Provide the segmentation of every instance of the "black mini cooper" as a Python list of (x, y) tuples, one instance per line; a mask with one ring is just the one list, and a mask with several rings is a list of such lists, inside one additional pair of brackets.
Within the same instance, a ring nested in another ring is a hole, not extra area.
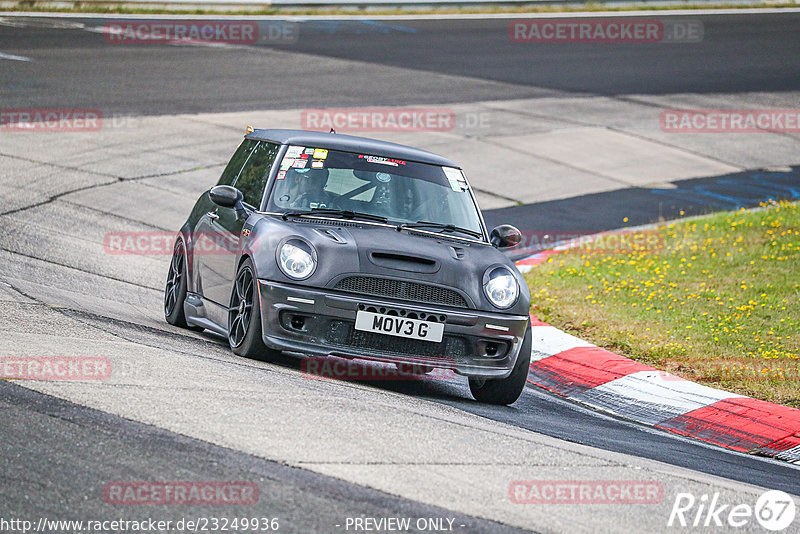
[(515, 246), (522, 239), (518, 229), (503, 224), (489, 233), (466, 178), (457, 163), (428, 152), (396, 144), (345, 135), (289, 130), (256, 130), (249, 133), (233, 155), (216, 186), (202, 194), (177, 237), (165, 291), (166, 321), (177, 326), (210, 330), (226, 336), (235, 354), (264, 359), (279, 351), (311, 355), (376, 360), (402, 365), (412, 363), (426, 370), (445, 368), (468, 377), (472, 394), (479, 402), (513, 404), (524, 388), (531, 356), (530, 297), (527, 285), (511, 261), (499, 249)]

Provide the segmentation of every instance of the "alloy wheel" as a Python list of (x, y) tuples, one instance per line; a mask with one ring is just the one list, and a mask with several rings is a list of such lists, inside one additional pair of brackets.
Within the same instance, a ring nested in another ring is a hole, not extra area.
[(176, 244), (171, 262), (166, 284), (164, 300), (164, 305), (165, 313), (168, 317), (172, 315), (177, 304), (177, 298), (184, 274), (184, 250), (182, 242), (178, 241)]
[(253, 276), (252, 271), (249, 267), (245, 267), (238, 274), (236, 280), (228, 314), (228, 321), (229, 341), (232, 347), (237, 347), (243, 342), (247, 333), (249, 327), (252, 314), (253, 298)]

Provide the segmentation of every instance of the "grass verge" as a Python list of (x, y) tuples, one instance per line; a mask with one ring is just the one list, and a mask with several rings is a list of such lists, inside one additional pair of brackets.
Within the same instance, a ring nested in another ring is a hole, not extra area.
[(609, 350), (709, 386), (773, 402), (800, 408), (800, 333), (798, 329), (800, 309), (800, 203), (779, 202), (762, 205), (760, 209), (725, 212), (686, 221), (668, 224), (642, 234), (627, 235), (625, 239), (601, 240), (549, 258), (526, 275), (531, 291), (533, 313), (543, 320)]

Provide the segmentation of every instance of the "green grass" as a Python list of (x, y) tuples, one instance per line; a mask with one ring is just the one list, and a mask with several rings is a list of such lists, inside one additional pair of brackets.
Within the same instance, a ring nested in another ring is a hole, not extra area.
[(800, 204), (784, 202), (768, 204), (759, 209), (730, 212), (669, 224), (638, 236), (640, 245), (612, 251), (601, 242), (554, 256), (526, 275), (532, 294), (532, 312), (545, 321), (620, 354), (710, 386), (800, 408), (800, 302)]
[(15, 12), (118, 14), (138, 14), (142, 15), (157, 14), (198, 15), (319, 15), (323, 16), (340, 15), (399, 15), (454, 14), (533, 13), (559, 13), (607, 11), (658, 11), (680, 9), (686, 10), (709, 9), (743, 9), (764, 7), (775, 8), (787, 8), (799, 6), (794, 2), (771, 3), (766, 2), (706, 4), (702, 3), (680, 2), (669, 4), (652, 5), (645, 3), (622, 6), (607, 6), (601, 2), (589, 2), (582, 4), (531, 4), (508, 6), (446, 6), (434, 8), (381, 8), (365, 7), (319, 8), (282, 8), (268, 7), (252, 10), (220, 9), (171, 9), (130, 7), (123, 2), (89, 3), (76, 2), (68, 7), (52, 7), (62, 2), (54, 2), (30, 0), (22, 0), (15, 5), (0, 8), (0, 11)]

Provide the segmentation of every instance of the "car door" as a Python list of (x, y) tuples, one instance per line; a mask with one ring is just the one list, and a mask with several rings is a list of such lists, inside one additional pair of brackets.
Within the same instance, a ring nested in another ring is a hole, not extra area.
[[(209, 256), (216, 253), (215, 248), (215, 236), (216, 226), (215, 221), (219, 216), (219, 207), (212, 202), (207, 191), (201, 197), (199, 202), (201, 215), (193, 229), (193, 235), (192, 258), (194, 286), (198, 294), (208, 298), (207, 288), (211, 289), (222, 284), (222, 279), (215, 274), (214, 270), (209, 268), (208, 262)], [(254, 148), (258, 145), (258, 141), (245, 139), (234, 153), (216, 185), (233, 185), (240, 173), (242, 168), (249, 158)]]
[[(235, 209), (222, 207), (214, 205), (214, 209), (206, 215), (206, 231), (204, 236), (207, 253), (203, 254), (199, 269), (199, 275), (202, 279), (203, 297), (225, 307), (229, 305), (232, 284), (235, 276), (236, 264), (240, 249), (240, 238), (245, 219), (237, 216)], [(267, 180), (279, 148), (277, 144), (259, 141), (253, 147), (232, 185), (242, 192), (245, 208), (249, 211), (259, 210)]]

